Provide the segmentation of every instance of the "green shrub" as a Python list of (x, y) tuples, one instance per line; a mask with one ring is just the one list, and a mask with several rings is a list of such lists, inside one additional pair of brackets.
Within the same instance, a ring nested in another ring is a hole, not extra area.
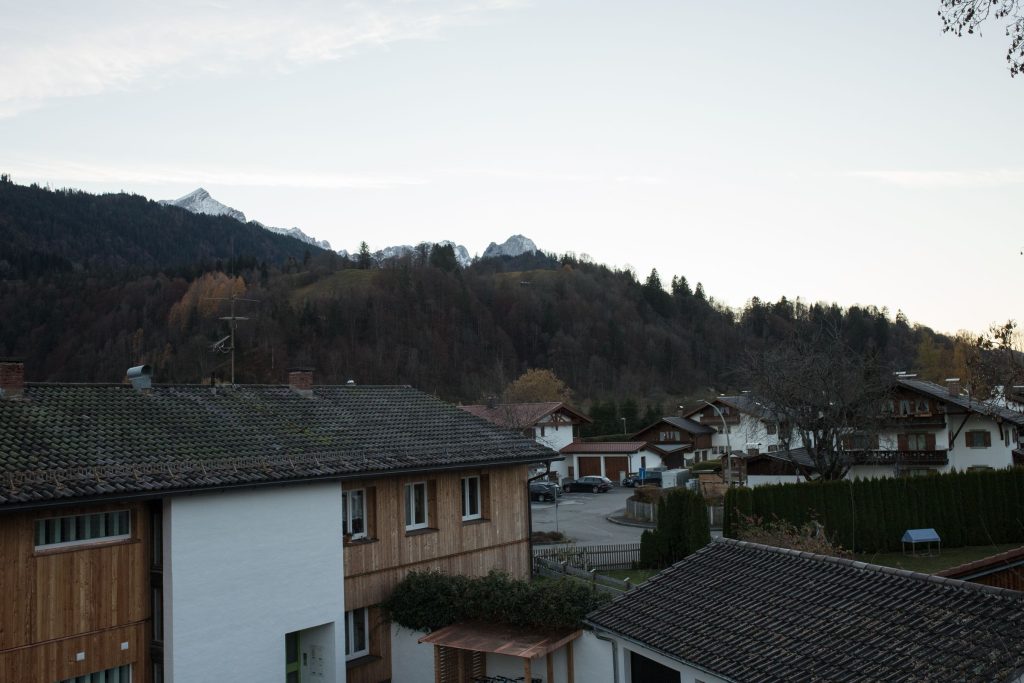
[(486, 577), (472, 578), (459, 575), (453, 576), (434, 571), (413, 572), (398, 584), (392, 595), (381, 604), (390, 620), (406, 628), (428, 632), (460, 621), (482, 621), (508, 624), (513, 626), (551, 629), (578, 628), (585, 615), (608, 600), (608, 596), (581, 582), (569, 579), (530, 582), (513, 578), (502, 572), (492, 571)]
[(663, 568), (680, 560), (706, 545), (710, 542), (710, 528), (706, 502), (700, 494), (686, 489), (670, 489), (658, 502), (658, 520), (656, 529), (643, 532), (641, 538), (640, 563), (643, 567), (655, 569)]

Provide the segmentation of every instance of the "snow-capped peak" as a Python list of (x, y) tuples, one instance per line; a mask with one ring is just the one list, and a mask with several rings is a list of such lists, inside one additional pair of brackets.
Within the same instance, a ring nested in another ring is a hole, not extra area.
[(225, 215), (244, 223), (246, 219), (244, 213), (233, 208), (225, 205), (212, 198), (208, 191), (201, 187), (192, 192), (174, 200), (160, 200), (160, 204), (176, 206), (183, 208), (193, 213), (203, 214), (216, 216)]
[(530, 239), (520, 234), (509, 237), (502, 245), (491, 242), (483, 254), (482, 258), (488, 258), (504, 256), (514, 257), (527, 252), (532, 253), (538, 250), (535, 243)]
[[(246, 220), (244, 213), (221, 203), (213, 198), (204, 188), (201, 187), (180, 198), (173, 200), (158, 200), (161, 204), (180, 207), (193, 213), (217, 216), (226, 215), (245, 224)], [(257, 221), (252, 221), (257, 225), (271, 232), (291, 237), (301, 241), (328, 250), (332, 248), (327, 240), (318, 240), (306, 234), (297, 227), (287, 228), (280, 228), (266, 225)]]

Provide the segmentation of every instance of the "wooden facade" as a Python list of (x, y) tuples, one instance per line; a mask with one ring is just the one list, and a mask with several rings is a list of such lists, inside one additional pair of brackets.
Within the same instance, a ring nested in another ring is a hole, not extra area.
[[(150, 628), (149, 518), (145, 504), (125, 503), (24, 512), (13, 512), (0, 515), (0, 681), (55, 681), (132, 663), (134, 682), (145, 683), (150, 680), (148, 649)], [(36, 548), (35, 527), (38, 519), (127, 509), (131, 516), (130, 536), (123, 540), (87, 542), (76, 545)]]
[[(346, 543), (344, 551), (346, 611), (370, 606), (370, 657), (351, 663), (348, 668), (348, 680), (357, 683), (374, 683), (390, 680), (390, 626), (376, 608), (410, 571), (435, 569), (452, 575), (483, 576), (493, 569), (499, 569), (519, 578), (528, 578), (530, 573), (529, 522), (529, 503), (526, 483), (528, 466), (521, 464), (505, 467), (448, 471), (417, 475), (344, 482), (343, 490), (365, 489), (367, 539)], [(426, 481), (428, 490), (428, 528), (407, 531), (405, 527), (404, 495), (405, 485)], [(477, 475), (481, 482), (481, 519), (463, 521), (461, 479)]]

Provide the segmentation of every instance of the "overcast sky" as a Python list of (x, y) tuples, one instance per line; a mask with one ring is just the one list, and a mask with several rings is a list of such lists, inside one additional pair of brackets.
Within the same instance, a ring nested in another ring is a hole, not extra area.
[(752, 296), (884, 306), (941, 331), (978, 330), (1009, 318), (1024, 319), (1024, 125), (1024, 78), (1010, 79), (1003, 60), (1008, 41), (996, 23), (980, 39), (942, 35), (936, 0), (834, 2), (548, 1), (202, 2), (135, 2), (0, 3), (0, 169), (20, 181), (175, 198), (204, 185), (216, 198), (267, 224), (298, 227), (340, 249), (450, 239), (477, 253), (517, 232), (547, 251), (584, 253), (611, 266), (632, 266), (642, 279), (655, 266), (665, 282), (681, 274), (726, 305), (741, 306)]

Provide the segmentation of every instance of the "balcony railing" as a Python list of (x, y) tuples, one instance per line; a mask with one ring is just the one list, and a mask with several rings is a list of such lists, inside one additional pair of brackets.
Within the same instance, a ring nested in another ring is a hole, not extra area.
[(875, 450), (850, 452), (849, 455), (852, 465), (890, 465), (907, 466), (922, 465), (939, 466), (948, 464), (948, 451), (944, 450), (910, 450), (906, 451), (892, 450)]

